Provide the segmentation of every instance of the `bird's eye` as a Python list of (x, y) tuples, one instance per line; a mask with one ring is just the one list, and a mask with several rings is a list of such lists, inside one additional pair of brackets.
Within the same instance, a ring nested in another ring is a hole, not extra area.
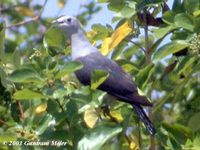
[(68, 17), (67, 22), (70, 23), (72, 19), (70, 17), (69, 19)]

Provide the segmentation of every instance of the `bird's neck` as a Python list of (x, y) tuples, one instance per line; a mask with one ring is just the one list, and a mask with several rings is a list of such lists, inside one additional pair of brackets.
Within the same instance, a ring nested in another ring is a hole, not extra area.
[(74, 59), (85, 56), (94, 52), (98, 52), (98, 49), (97, 49), (91, 45), (91, 44), (86, 37), (83, 31), (79, 28), (78, 31), (72, 34), (71, 33), (70, 41), (71, 39), (72, 55), (72, 60), (76, 60)]

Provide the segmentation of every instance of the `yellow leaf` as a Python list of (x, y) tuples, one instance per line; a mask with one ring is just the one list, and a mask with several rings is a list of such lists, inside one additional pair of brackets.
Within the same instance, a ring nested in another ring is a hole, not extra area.
[(43, 112), (46, 111), (47, 107), (47, 104), (45, 103), (41, 103), (43, 104), (38, 105), (35, 110), (35, 113), (38, 114)]
[(95, 108), (91, 107), (87, 109), (84, 113), (84, 121), (89, 128), (93, 128), (95, 125), (98, 119), (98, 116), (96, 111)]
[(65, 6), (66, 0), (60, 0), (58, 1), (58, 5), (61, 9), (62, 8)]
[(103, 55), (106, 55), (121, 42), (132, 30), (133, 28), (132, 22), (126, 21), (128, 22), (126, 22), (120, 26), (112, 33), (111, 37), (108, 37), (104, 39), (101, 47), (101, 51)]
[(137, 145), (134, 141), (131, 141), (129, 144), (130, 150), (139, 150), (138, 146)]
[(112, 38), (108, 37), (104, 39), (102, 44), (101, 47), (101, 51), (103, 55), (107, 55), (108, 54), (110, 49), (109, 50), (109, 46), (111, 39)]
[(86, 34), (88, 38), (91, 38), (97, 34), (96, 32), (92, 30), (92, 31), (87, 32)]
[(112, 35), (111, 36), (111, 41), (109, 45), (109, 49), (112, 49), (118, 45), (127, 35), (131, 32), (133, 27), (132, 22), (126, 21), (128, 22), (126, 22), (116, 29)]
[(126, 71), (124, 72), (131, 72), (132, 70), (136, 71), (134, 70), (139, 71), (137, 70), (139, 69), (134, 66), (130, 64), (125, 64), (120, 67), (124, 68), (122, 69)]
[(123, 120), (123, 118), (120, 112), (116, 110), (112, 110), (114, 111), (110, 111), (110, 115), (114, 118), (119, 122), (122, 122)]
[(95, 46), (96, 42), (94, 39), (93, 41), (93, 37), (98, 33), (94, 31), (90, 31), (86, 33), (87, 38), (88, 38), (93, 46), (94, 44)]
[(33, 17), (34, 15), (34, 11), (27, 7), (21, 6), (17, 7), (16, 6), (16, 11), (20, 14), (26, 16), (28, 16)]

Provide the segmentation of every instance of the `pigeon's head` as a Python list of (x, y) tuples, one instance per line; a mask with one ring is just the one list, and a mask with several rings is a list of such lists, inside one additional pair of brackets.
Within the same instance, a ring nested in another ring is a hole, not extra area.
[(80, 25), (79, 21), (74, 17), (70, 16), (62, 16), (60, 17), (52, 22), (54, 23), (52, 24), (56, 24), (56, 26), (57, 26), (65, 31), (69, 33), (75, 32), (79, 29)]

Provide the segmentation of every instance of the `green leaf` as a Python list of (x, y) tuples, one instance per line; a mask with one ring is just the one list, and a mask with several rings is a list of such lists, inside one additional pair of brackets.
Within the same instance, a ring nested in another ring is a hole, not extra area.
[(128, 18), (132, 17), (136, 12), (136, 5), (135, 7), (136, 3), (134, 2), (129, 2), (129, 4), (124, 7), (123, 8), (118, 14), (117, 16), (121, 17)]
[(198, 17), (200, 14), (200, 10), (196, 10), (198, 11), (193, 12), (194, 17)]
[[(67, 40), (67, 36), (66, 33), (65, 33), (60, 29), (56, 27), (53, 27), (49, 28), (47, 32), (45, 34), (43, 41), (44, 46), (48, 51), (51, 54), (55, 54), (53, 55), (60, 53), (60, 52), (64, 52), (66, 40)], [(56, 39), (55, 37), (56, 35)]]
[(95, 24), (93, 25), (92, 26), (92, 30), (99, 32), (104, 32), (102, 33), (107, 32), (107, 28), (104, 26), (100, 24)]
[(176, 14), (177, 13), (175, 13), (171, 11), (168, 11), (164, 13), (163, 18), (162, 20), (166, 23), (170, 25), (174, 25), (174, 18)]
[(179, 75), (185, 71), (187, 71), (188, 67), (191, 67), (194, 61), (196, 60), (195, 57), (186, 56), (186, 57), (181, 60), (176, 70), (174, 71)]
[(5, 34), (5, 25), (6, 24), (2, 23), (0, 25), (0, 60), (4, 62), (6, 61), (5, 58), (4, 44)]
[(181, 147), (180, 143), (178, 143), (175, 139), (175, 138), (170, 136), (168, 140), (167, 141), (167, 146), (168, 146), (170, 150), (174, 150), (181, 149)]
[(92, 76), (91, 81), (91, 89), (95, 90), (96, 89), (109, 77), (109, 73), (105, 72), (107, 71), (99, 70), (94, 70), (92, 73), (91, 78)]
[(54, 70), (52, 69), (56, 68), (57, 62), (55, 61), (50, 62), (48, 65), (48, 69), (50, 70)]
[(88, 134), (88, 131), (80, 141), (79, 140), (78, 146), (78, 150), (98, 150), (107, 142), (112, 138), (119, 134), (121, 131), (122, 133), (122, 127), (118, 126), (108, 125), (110, 124), (105, 124), (92, 129)]
[(166, 26), (168, 27), (158, 28), (153, 30), (155, 37), (160, 39), (161, 38), (165, 36), (165, 35), (169, 33), (174, 29), (177, 27), (170, 26)]
[(163, 0), (137, 0), (137, 9), (141, 11), (142, 10), (146, 7), (149, 6), (147, 7), (151, 7), (152, 5), (152, 7), (156, 5), (154, 4), (156, 4), (160, 5), (158, 4), (163, 2)]
[(13, 134), (5, 132), (5, 133), (2, 134), (1, 132), (0, 139), (0, 143), (12, 141), (16, 141), (17, 140), (17, 136)]
[(48, 114), (44, 116), (39, 124), (37, 129), (36, 130), (38, 134), (39, 135), (43, 134), (45, 130), (49, 127), (49, 123), (52, 119), (52, 116)]
[(100, 3), (105, 3), (109, 1), (107, 0), (97, 0), (99, 4)]
[(196, 136), (194, 140), (193, 141), (194, 149), (200, 149), (200, 136)]
[(116, 60), (121, 54), (126, 46), (127, 46), (127, 43), (123, 41), (120, 43), (119, 44), (112, 53), (111, 58), (112, 60)]
[(198, 10), (199, 10), (200, 5), (200, 1), (198, 0), (184, 0), (184, 6), (187, 11), (192, 14), (194, 12)]
[(177, 31), (174, 31), (171, 37), (171, 40), (185, 40), (189, 37), (187, 36), (190, 36), (190, 33), (189, 32), (185, 30), (180, 30), (182, 31), (179, 30), (175, 30)]
[(200, 131), (200, 112), (196, 113), (195, 113), (190, 120), (189, 119), (188, 125), (192, 130), (194, 132), (198, 131), (199, 129)]
[(138, 46), (134, 45), (128, 48), (123, 51), (123, 56), (127, 59), (131, 59), (133, 56), (134, 55), (138, 52), (139, 49)]
[(183, 28), (192, 32), (194, 29), (193, 21), (192, 20), (188, 15), (184, 13), (179, 13), (181, 14), (177, 14), (175, 17), (174, 22), (175, 20), (175, 25), (179, 27)]
[(38, 92), (35, 92), (31, 90), (27, 89), (23, 89), (23, 90), (16, 91), (13, 96), (14, 99), (19, 100), (27, 100), (42, 99), (47, 97), (42, 94)]
[(136, 82), (139, 88), (143, 89), (143, 87), (145, 87), (149, 77), (150, 77), (151, 73), (150, 73), (153, 68), (153, 66), (155, 65), (152, 64), (148, 65), (144, 68), (139, 70), (139, 72), (136, 76)]
[(193, 139), (188, 139), (186, 143), (183, 145), (182, 144), (182, 149), (188, 149), (195, 150), (199, 150), (200, 148), (200, 136), (197, 136)]
[(137, 66), (133, 63), (130, 61), (126, 59), (118, 59), (117, 61), (117, 65), (118, 63), (125, 71), (126, 72), (132, 72), (133, 71), (138, 72), (139, 70)]
[(151, 58), (154, 63), (158, 62), (159, 61), (163, 58), (169, 55), (177, 52), (189, 46), (189, 43), (185, 42), (186, 41), (176, 40), (178, 41), (173, 41), (164, 45), (158, 49), (158, 50), (153, 53), (152, 58)]
[(172, 125), (167, 123), (163, 123), (163, 126), (168, 132), (169, 133), (174, 137), (179, 144), (184, 144), (188, 138), (191, 138), (191, 133), (190, 129), (185, 126), (184, 126), (180, 124), (176, 124)]
[(165, 36), (167, 36), (167, 33), (166, 35), (156, 41), (152, 44), (151, 51), (151, 53), (155, 52), (155, 51), (160, 45), (165, 38)]
[(199, 17), (195, 17), (194, 20), (194, 27), (195, 25), (194, 32), (196, 33), (200, 33), (200, 17), (198, 16)]
[(55, 77), (55, 78), (59, 78), (63, 76), (74, 72), (82, 68), (83, 66), (80, 62), (74, 61), (70, 61), (72, 62), (69, 62), (65, 64), (62, 66), (61, 67), (60, 71), (59, 71)]
[(19, 50), (15, 50), (12, 57), (13, 61), (13, 65), (17, 68), (21, 67), (20, 66), (20, 62), (21, 60), (20, 56), (21, 58), (20, 51)]
[(125, 1), (123, 0), (117, 0), (115, 1), (110, 1), (110, 3), (108, 5), (108, 9), (110, 9), (112, 11), (119, 12), (125, 5)]
[(185, 11), (183, 7), (183, 5), (181, 1), (182, 0), (174, 0), (172, 7), (172, 11), (177, 14), (178, 13), (184, 12)]
[(99, 34), (95, 34), (93, 37), (93, 40), (100, 40), (101, 38), (101, 40), (109, 36), (109, 33), (113, 30), (108, 27), (104, 26), (100, 24), (95, 24), (93, 25), (92, 26), (92, 30), (96, 32), (97, 33)]
[(66, 105), (67, 110), (66, 111), (65, 113), (67, 114), (65, 115), (68, 119), (70, 122), (77, 123), (76, 120), (77, 122), (78, 116), (78, 107), (76, 103), (76, 101), (72, 100), (70, 100)]
[(42, 82), (40, 81), (42, 80), (38, 73), (34, 70), (29, 68), (20, 68), (22, 69), (15, 70), (9, 77), (10, 80), (17, 83), (24, 83), (33, 82), (33, 80), (38, 81)]
[(0, 67), (0, 80), (1, 84), (5, 87), (7, 87), (7, 76), (4, 70)]
[(56, 99), (61, 99), (62, 98), (67, 94), (66, 89), (62, 88), (58, 88), (60, 89), (56, 89), (53, 94), (53, 98)]
[(0, 105), (0, 112), (1, 114), (6, 111), (7, 108)]

